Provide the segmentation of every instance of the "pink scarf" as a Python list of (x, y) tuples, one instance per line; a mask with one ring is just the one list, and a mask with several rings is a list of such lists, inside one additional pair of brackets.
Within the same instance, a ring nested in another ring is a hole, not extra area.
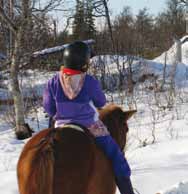
[(84, 83), (85, 77), (85, 73), (78, 74), (74, 75), (68, 75), (64, 73), (63, 74), (61, 70), (59, 74), (60, 76), (60, 82), (62, 87), (65, 94), (70, 100), (74, 99), (78, 95), (82, 88)]

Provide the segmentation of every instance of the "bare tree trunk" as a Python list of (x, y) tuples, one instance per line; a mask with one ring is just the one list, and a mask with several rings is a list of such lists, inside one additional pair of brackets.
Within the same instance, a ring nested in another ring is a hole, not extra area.
[(18, 139), (24, 139), (29, 137), (32, 135), (32, 131), (29, 126), (29, 125), (25, 123), (24, 112), (24, 105), (21, 92), (20, 90), (18, 77), (19, 73), (20, 52), (21, 46), (21, 37), (22, 33), (19, 31), (18, 31), (15, 41), (13, 51), (11, 63), (10, 75), (11, 81), (11, 85), (12, 93), (14, 101), (14, 105), (16, 121), (16, 125), (15, 132)]
[(128, 92), (131, 94), (133, 94), (133, 88), (134, 90), (133, 81), (133, 73), (132, 66), (134, 59), (132, 56), (127, 56), (128, 66)]
[(54, 41), (56, 45), (57, 39), (57, 24), (56, 20), (53, 20), (53, 27)]
[(164, 88), (164, 86), (166, 82), (166, 74), (167, 60), (167, 52), (165, 52), (165, 58), (164, 62), (163, 75), (162, 83), (160, 88), (161, 92)]
[(181, 41), (176, 39), (175, 40), (175, 45), (176, 49), (175, 52), (175, 56), (174, 60), (172, 64), (171, 75), (170, 74), (171, 78), (170, 77), (171, 81), (171, 94), (172, 94), (174, 93), (175, 79), (176, 72), (177, 66), (180, 61), (181, 53), (182, 52), (178, 50), (181, 49), (181, 45), (180, 47)]
[[(32, 135), (32, 131), (29, 127), (29, 125), (25, 123), (24, 112), (24, 105), (21, 92), (19, 86), (19, 78), (18, 80), (19, 72), (19, 66), (23, 64), (25, 59), (28, 60), (29, 56), (32, 52), (29, 46), (32, 26), (32, 12), (34, 7), (31, 6), (37, 2), (34, 0), (20, 0), (18, 11), (19, 16), (17, 22), (17, 24), (13, 19), (13, 10), (14, 0), (3, 1), (1, 0), (0, 3), (0, 16), (1, 20), (5, 23), (11, 32), (9, 39), (9, 43), (12, 47), (10, 51), (11, 67), (10, 71), (12, 95), (13, 95), (14, 103), (16, 127), (15, 131), (18, 139), (24, 139)], [(59, 6), (62, 0), (50, 0), (42, 9), (38, 9), (39, 12), (45, 13), (51, 10), (57, 6)], [(3, 3), (9, 3), (9, 10), (6, 12)], [(12, 40), (12, 36), (13, 38), (15, 40)]]
[(116, 51), (115, 48), (115, 42), (114, 41), (112, 27), (110, 18), (107, 2), (107, 0), (103, 0), (103, 4), (105, 9), (105, 15), (106, 17), (109, 30), (111, 40), (112, 44), (112, 48), (114, 52)]
[(183, 0), (185, 1), (181, 1), (185, 3), (186, 9), (185, 17), (186, 23), (186, 32), (188, 35), (188, 0)]
[(19, 72), (19, 67), (20, 63), (23, 63), (23, 54), (26, 48), (25, 45), (28, 41), (27, 42), (27, 37), (30, 33), (28, 31), (31, 17), (30, 8), (30, 0), (22, 0), (21, 4), (22, 10), (22, 16), (21, 14), (22, 20), (20, 26), (17, 31), (17, 33), (15, 37), (15, 41), (13, 51), (11, 66), (11, 78), (12, 92), (14, 101), (14, 105), (16, 117), (16, 128), (15, 132), (18, 139), (24, 139), (31, 136), (32, 135), (32, 131), (29, 126), (29, 125), (25, 123), (24, 112), (24, 103), (22, 97), (22, 96), (19, 85), (19, 78), (18, 80)]
[[(24, 33), (24, 28), (27, 27), (25, 22), (22, 22), (22, 25), (18, 27), (13, 23), (11, 16), (10, 10), (8, 11), (10, 15), (9, 16), (6, 13), (1, 3), (0, 10), (0, 16), (2, 20), (6, 23), (9, 28), (11, 32), (11, 37), (13, 33), (14, 35), (14, 45), (12, 49), (11, 64), (10, 75), (11, 81), (11, 85), (12, 93), (14, 101), (14, 105), (16, 121), (16, 125), (15, 132), (18, 139), (24, 139), (31, 136), (32, 135), (32, 131), (29, 127), (29, 125), (25, 123), (24, 116), (24, 109), (22, 97), (21, 92), (19, 86), (18, 76), (19, 70), (19, 64), (21, 60), (21, 54), (24, 54), (21, 52), (22, 44), (22, 40)], [(24, 17), (27, 15), (27, 10), (25, 10), (29, 7), (25, 5), (29, 5), (29, 0), (22, 0), (23, 16), (21, 17), (25, 18), (22, 20), (24, 21), (28, 18)], [(9, 1), (11, 10), (13, 5), (12, 6), (13, 1)]]
[[(9, 30), (9, 59), (12, 53), (13, 39), (13, 34), (11, 30)], [(14, 16), (13, 9), (14, 0), (9, 0), (9, 15), (12, 20)]]
[(176, 53), (176, 57), (177, 59), (176, 58), (177, 62), (180, 62), (181, 64), (182, 60), (182, 47), (181, 40), (178, 40), (177, 38), (176, 43), (177, 44), (176, 51), (177, 49)]

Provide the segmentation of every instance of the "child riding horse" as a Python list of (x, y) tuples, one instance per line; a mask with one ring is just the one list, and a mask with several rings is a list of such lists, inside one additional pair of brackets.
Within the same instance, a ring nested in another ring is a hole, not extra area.
[[(63, 126), (63, 128), (50, 128), (42, 130), (31, 138), (24, 147), (18, 161), (17, 170), (19, 190), (19, 194), (115, 194), (115, 179), (111, 163), (103, 153), (96, 145), (93, 137), (79, 130), (82, 129), (77, 126), (68, 124)], [(111, 135), (115, 140), (122, 151), (126, 143), (126, 138), (128, 130), (127, 121), (134, 113), (136, 111), (130, 111), (124, 112), (119, 106), (109, 104), (99, 111), (99, 117), (107, 127)]]
[(90, 58), (91, 54), (90, 49), (86, 43), (80, 41), (76, 41), (65, 48), (63, 56), (63, 65), (61, 68), (60, 72), (55, 75), (51, 80), (49, 80), (43, 96), (43, 103), (45, 111), (55, 120), (55, 127), (62, 127), (66, 124), (73, 123), (81, 125), (89, 129), (90, 133), (95, 137), (95, 142), (98, 147), (104, 152), (106, 156), (112, 163), (113, 169), (115, 176), (116, 183), (121, 193), (122, 194), (133, 194), (133, 191), (131, 183), (130, 178), (131, 171), (127, 161), (124, 157), (122, 152), (117, 144), (111, 136), (103, 122), (99, 119), (99, 115), (96, 108), (100, 108), (104, 106), (107, 101), (98, 81), (90, 75), (86, 73), (90, 62)]

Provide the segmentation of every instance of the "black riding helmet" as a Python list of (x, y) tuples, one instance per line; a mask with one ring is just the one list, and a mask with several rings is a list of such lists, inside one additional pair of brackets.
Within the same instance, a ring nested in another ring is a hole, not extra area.
[(85, 43), (81, 41), (76, 41), (66, 47), (63, 53), (63, 65), (65, 68), (69, 68), (75, 70), (81, 71), (83, 72), (87, 71), (90, 57), (91, 57), (91, 52), (89, 46)]

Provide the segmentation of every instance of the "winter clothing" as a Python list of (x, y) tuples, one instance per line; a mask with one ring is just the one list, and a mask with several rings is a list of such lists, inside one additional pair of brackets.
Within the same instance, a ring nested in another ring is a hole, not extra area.
[(109, 135), (108, 136), (98, 137), (95, 138), (95, 141), (98, 146), (102, 149), (108, 158), (109, 159), (112, 161), (112, 167), (113, 165), (114, 172), (117, 177), (121, 177), (125, 176), (126, 177), (130, 177), (131, 171), (130, 173), (130, 168), (127, 161), (124, 156), (119, 147), (113, 138)]
[(78, 94), (74, 99), (69, 99), (65, 94), (62, 88), (60, 80), (60, 73), (58, 73), (50, 80), (49, 81), (43, 95), (43, 105), (45, 110), (49, 115), (53, 117), (56, 122), (56, 126), (69, 123), (77, 123), (82, 125), (86, 127), (88, 127), (93, 124), (97, 121), (99, 120), (98, 115), (98, 113), (95, 107), (102, 107), (106, 103), (106, 99), (101, 89), (99, 82), (91, 76), (89, 75), (85, 75), (85, 79), (82, 88)]
[(75, 98), (79, 93), (83, 86), (83, 85), (85, 78), (85, 73), (75, 74), (71, 76), (68, 75), (62, 72), (61, 72), (59, 77), (61, 85), (65, 94), (70, 100)]
[(129, 177), (124, 177), (125, 176), (121, 177), (116, 177), (115, 180), (116, 178), (116, 183), (119, 189), (121, 194), (134, 194), (134, 193), (131, 181)]
[(119, 147), (112, 137), (109, 134), (108, 136), (96, 137), (95, 140), (96, 145), (100, 147), (110, 161), (112, 161), (112, 165), (115, 176), (116, 183), (119, 189), (121, 194), (134, 194), (133, 189), (130, 178), (131, 172), (129, 165), (127, 161), (124, 156)]
[(49, 116), (54, 118), (56, 127), (61, 126), (65, 124), (72, 123), (77, 123), (84, 126), (88, 128), (95, 138), (96, 145), (99, 146), (108, 158), (108, 159), (112, 161), (112, 165), (118, 186), (120, 190), (121, 194), (133, 194), (132, 188), (130, 180), (130, 169), (128, 164), (124, 156), (119, 147), (110, 135), (108, 131), (103, 122), (99, 120), (99, 116), (97, 111), (95, 107), (99, 108), (104, 106), (107, 101), (98, 81), (91, 76), (84, 73), (70, 76), (62, 74), (62, 72), (57, 73), (48, 83), (43, 96), (43, 105), (45, 110), (49, 115)]
[(83, 73), (83, 72), (79, 70), (74, 70), (69, 68), (65, 68), (65, 66), (62, 70), (63, 73), (67, 75), (77, 75)]

